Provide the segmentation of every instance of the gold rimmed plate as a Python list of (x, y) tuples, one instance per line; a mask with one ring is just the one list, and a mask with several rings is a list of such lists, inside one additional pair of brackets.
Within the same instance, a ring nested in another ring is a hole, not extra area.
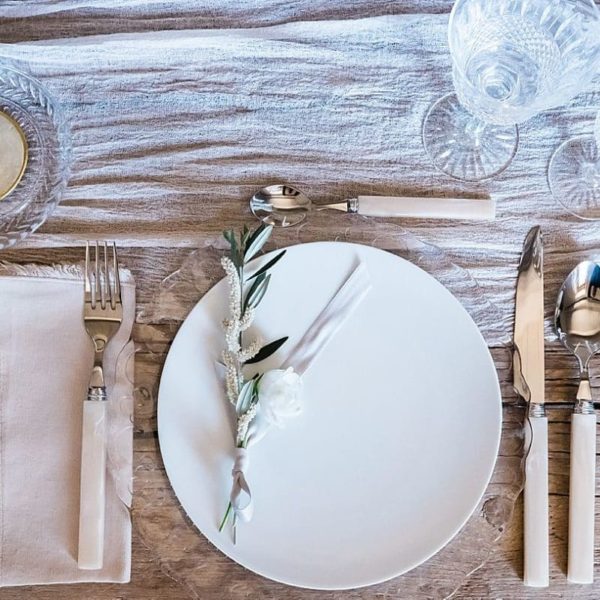
[(24, 131), (16, 120), (5, 112), (0, 111), (0, 201), (7, 196), (14, 190), (21, 180), (26, 170), (28, 159), (28, 144)]

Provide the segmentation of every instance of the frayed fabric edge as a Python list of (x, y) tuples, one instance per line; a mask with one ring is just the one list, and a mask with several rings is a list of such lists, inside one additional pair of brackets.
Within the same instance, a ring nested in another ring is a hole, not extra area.
[[(0, 277), (20, 277), (43, 278), (74, 280), (83, 280), (85, 267), (83, 263), (68, 264), (64, 263), (50, 265), (34, 264), (36, 263), (20, 264), (0, 261)], [(120, 267), (121, 280), (125, 283), (133, 283), (133, 278), (131, 272), (127, 269)]]

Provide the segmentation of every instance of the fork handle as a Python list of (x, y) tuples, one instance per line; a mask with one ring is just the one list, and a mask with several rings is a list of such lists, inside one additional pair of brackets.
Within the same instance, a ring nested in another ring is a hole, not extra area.
[(88, 392), (88, 399), (84, 401), (83, 415), (81, 467), (78, 568), (86, 570), (97, 570), (102, 568), (103, 562), (105, 512), (106, 431), (106, 389), (102, 387), (89, 387)]

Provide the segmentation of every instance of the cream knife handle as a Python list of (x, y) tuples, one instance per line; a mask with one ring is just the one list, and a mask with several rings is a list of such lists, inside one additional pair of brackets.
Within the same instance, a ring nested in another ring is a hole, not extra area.
[(489, 220), (495, 218), (495, 201), (491, 199), (462, 199), (458, 198), (406, 197), (361, 196), (357, 198), (358, 203), (357, 212), (365, 216), (384, 217), (429, 218), (467, 220)]
[(545, 416), (533, 416), (529, 418), (530, 427), (526, 423), (525, 447), (529, 449), (525, 462), (524, 515), (524, 584), (533, 587), (547, 587), (549, 583), (549, 544), (548, 521), (548, 422)]
[[(102, 569), (103, 564), (105, 505), (106, 436), (106, 391), (102, 388), (90, 388), (88, 395), (88, 400), (84, 401), (83, 416), (80, 495), (78, 568), (88, 570)], [(104, 400), (100, 398), (104, 393)]]
[(594, 571), (595, 493), (596, 441), (596, 418), (595, 414), (573, 414), (571, 428), (570, 481), (568, 552), (568, 581), (573, 583), (586, 584), (593, 583)]

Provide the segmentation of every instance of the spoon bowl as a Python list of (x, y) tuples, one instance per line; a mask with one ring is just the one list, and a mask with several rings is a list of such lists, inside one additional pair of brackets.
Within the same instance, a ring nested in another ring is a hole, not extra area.
[(569, 274), (562, 286), (558, 297), (555, 315), (555, 328), (561, 342), (578, 360), (582, 375), (587, 373), (588, 365), (591, 357), (600, 351), (600, 265), (590, 261), (585, 261), (576, 266), (574, 270)]
[(252, 212), (257, 218), (266, 223), (278, 227), (290, 227), (299, 224), (305, 220), (312, 207), (312, 202), (304, 193), (297, 189), (288, 185), (272, 185), (263, 188), (254, 194), (250, 201), (250, 207)]

